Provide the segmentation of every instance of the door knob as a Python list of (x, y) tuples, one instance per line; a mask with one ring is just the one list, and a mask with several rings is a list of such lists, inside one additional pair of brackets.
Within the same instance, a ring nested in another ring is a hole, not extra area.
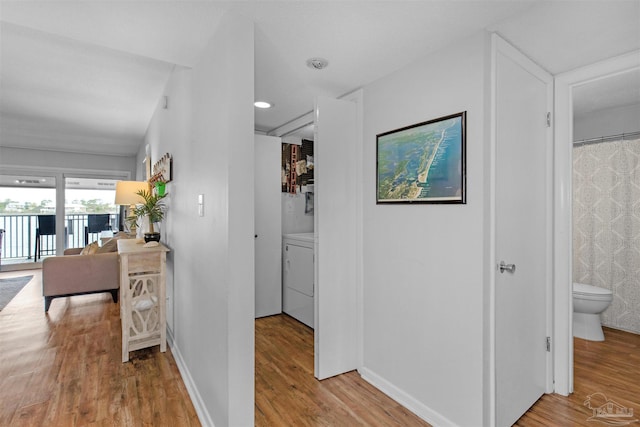
[(515, 273), (516, 268), (515, 264), (507, 264), (503, 261), (502, 260), (498, 266), (500, 273), (504, 273), (506, 271), (511, 273)]

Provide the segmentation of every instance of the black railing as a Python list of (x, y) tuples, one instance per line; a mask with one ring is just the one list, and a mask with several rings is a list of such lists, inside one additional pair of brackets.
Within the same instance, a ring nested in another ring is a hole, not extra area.
[[(0, 214), (0, 229), (5, 230), (1, 245), (0, 253), (3, 259), (34, 259), (36, 247), (36, 231), (38, 227), (38, 214)], [(85, 240), (85, 229), (88, 225), (89, 214), (66, 214), (65, 219), (65, 247), (83, 247), (89, 242), (99, 239), (100, 232), (89, 233)], [(41, 235), (38, 250), (40, 255), (56, 255), (56, 235)], [(109, 228), (116, 229), (118, 222), (119, 214), (109, 214)]]

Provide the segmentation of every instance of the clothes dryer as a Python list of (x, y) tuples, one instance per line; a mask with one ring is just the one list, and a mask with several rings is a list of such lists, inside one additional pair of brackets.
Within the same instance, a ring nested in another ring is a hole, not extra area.
[(283, 237), (283, 311), (310, 327), (314, 328), (314, 295), (315, 291), (314, 276), (314, 233), (284, 234)]

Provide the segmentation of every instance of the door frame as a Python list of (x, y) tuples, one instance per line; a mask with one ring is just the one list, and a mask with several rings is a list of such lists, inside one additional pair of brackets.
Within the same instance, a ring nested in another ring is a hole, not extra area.
[[(537, 70), (546, 74), (543, 80), (552, 75), (537, 65), (516, 48), (502, 38), (496, 33), (491, 33), (491, 53), (489, 127), (489, 148), (488, 153), (489, 185), (488, 216), (489, 220), (488, 245), (487, 251), (488, 255), (486, 276), (488, 292), (488, 311), (485, 315), (487, 343), (484, 352), (485, 360), (488, 360), (488, 368), (484, 376), (484, 398), (483, 405), (486, 410), (483, 417), (485, 425), (495, 426), (497, 421), (496, 366), (496, 269), (497, 262), (496, 245), (497, 222), (496, 217), (496, 173), (497, 151), (497, 85), (498, 81), (497, 68), (498, 53), (502, 53), (531, 72), (537, 75)], [(553, 127), (549, 127), (546, 135), (548, 147), (546, 159), (547, 163), (547, 224), (546, 228), (548, 253), (547, 259), (548, 267), (545, 295), (546, 325), (547, 336), (552, 337), (553, 315), (552, 282), (553, 276), (553, 258), (552, 254), (553, 244), (553, 131)], [(546, 354), (546, 364), (545, 393), (553, 392), (553, 360), (552, 351)], [(553, 117), (553, 80), (550, 80), (547, 91), (547, 102), (548, 110)]]
[(573, 141), (573, 88), (636, 69), (640, 69), (640, 50), (638, 50), (557, 75), (555, 79), (555, 124), (554, 129), (555, 133), (554, 162), (554, 263), (554, 327), (553, 332), (555, 339), (553, 355), (554, 359), (554, 368), (555, 392), (566, 396), (573, 392), (573, 339), (572, 322), (573, 318), (572, 289), (572, 198), (572, 175), (573, 167), (572, 144), (561, 141)]

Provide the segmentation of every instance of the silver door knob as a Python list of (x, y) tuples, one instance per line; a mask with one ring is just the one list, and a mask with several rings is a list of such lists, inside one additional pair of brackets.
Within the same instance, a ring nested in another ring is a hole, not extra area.
[(516, 268), (515, 264), (507, 264), (503, 261), (502, 260), (498, 266), (500, 273), (504, 273), (506, 271), (512, 273), (514, 273), (516, 269)]

